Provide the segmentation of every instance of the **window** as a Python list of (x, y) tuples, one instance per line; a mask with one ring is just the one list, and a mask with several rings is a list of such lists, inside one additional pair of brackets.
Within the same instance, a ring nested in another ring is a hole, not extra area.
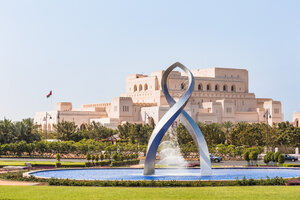
[(234, 92), (235, 90), (235, 86), (233, 84), (231, 87), (231, 91)]
[(123, 106), (122, 108), (123, 112), (129, 112), (129, 106)]
[(198, 90), (203, 90), (203, 88), (201, 84), (198, 85)]
[(219, 90), (219, 86), (217, 85), (215, 85), (215, 91), (218, 91)]
[(139, 87), (139, 91), (143, 90), (142, 89), (142, 85), (140, 83)]
[(146, 84), (144, 84), (144, 89), (145, 91), (148, 90), (148, 85)]
[(184, 83), (181, 83), (181, 90), (184, 90), (185, 88), (185, 87)]
[(296, 120), (296, 127), (299, 127), (299, 122), (300, 121)]
[(134, 85), (134, 92), (138, 91), (137, 90), (137, 85)]
[(207, 91), (210, 91), (211, 88), (209, 83), (207, 86)]
[(223, 87), (223, 91), (227, 91), (227, 85), (224, 85)]

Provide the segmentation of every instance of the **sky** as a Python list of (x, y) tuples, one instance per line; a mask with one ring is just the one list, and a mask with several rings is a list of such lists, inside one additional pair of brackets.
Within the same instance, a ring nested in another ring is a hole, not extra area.
[[(146, 1), (116, 1), (36, 0), (0, 0), (0, 120), (6, 118), (14, 121), (34, 116), (34, 112), (54, 110), (56, 102), (63, 101), (73, 102), (73, 107), (78, 107), (82, 104), (107, 102), (125, 92), (125, 81), (128, 74), (140, 73), (149, 74), (154, 71), (165, 69), (177, 60), (191, 69), (215, 67), (242, 68), (249, 70), (249, 91), (254, 93), (259, 98), (271, 98), (281, 101), (285, 120), (292, 120), (292, 113), (299, 111), (300, 104), (300, 1), (262, 0), (240, 1), (199, 1), (156, 0)], [(53, 89), (52, 99), (47, 99), (46, 94)]]

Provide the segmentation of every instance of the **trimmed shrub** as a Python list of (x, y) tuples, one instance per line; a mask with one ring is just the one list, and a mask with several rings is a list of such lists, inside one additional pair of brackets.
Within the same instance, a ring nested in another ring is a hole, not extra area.
[(87, 152), (86, 157), (87, 161), (89, 162), (91, 159), (91, 155), (88, 153)]
[(257, 160), (258, 158), (258, 152), (256, 151), (251, 151), (249, 154), (249, 159), (252, 160)]
[(273, 153), (272, 152), (268, 152), (265, 156), (264, 159), (264, 161), (267, 165), (271, 160), (272, 162), (272, 155)]
[(56, 162), (55, 166), (56, 168), (60, 168), (62, 166), (60, 162)]
[(93, 163), (89, 162), (85, 162), (85, 167), (92, 167), (93, 165)]
[(61, 157), (60, 153), (57, 153), (56, 155), (56, 159), (59, 163), (61, 159)]
[(280, 154), (278, 157), (278, 161), (281, 165), (282, 164), (285, 162), (285, 158), (284, 155)]
[(281, 154), (280, 152), (276, 152), (274, 155), (275, 162), (279, 162), (278, 159)]
[(249, 151), (245, 151), (243, 154), (244, 161), (245, 159), (248, 163), (249, 166), (250, 157), (249, 159), (249, 153), (250, 155)]

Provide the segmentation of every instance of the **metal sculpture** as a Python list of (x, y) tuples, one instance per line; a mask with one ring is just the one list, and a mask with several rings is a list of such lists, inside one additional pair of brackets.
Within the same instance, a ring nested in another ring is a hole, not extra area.
[[(191, 135), (197, 145), (200, 155), (201, 175), (207, 175), (211, 174), (211, 163), (208, 150), (207, 144), (203, 135), (201, 131), (196, 123), (186, 111), (183, 110), (192, 94), (194, 87), (194, 78), (190, 70), (180, 63), (176, 62), (167, 69), (164, 73), (162, 77), (161, 83), (163, 91), (167, 101), (170, 106), (169, 110), (161, 119), (158, 123), (153, 131), (148, 144), (147, 151), (144, 168), (144, 175), (153, 175), (155, 170), (155, 163), (157, 150), (160, 143), (163, 137), (168, 129), (181, 113), (181, 120), (183, 124)], [(167, 78), (171, 71), (177, 67), (181, 68), (187, 75), (189, 82), (188, 88), (184, 94), (177, 102), (173, 99), (169, 93), (167, 86)]]

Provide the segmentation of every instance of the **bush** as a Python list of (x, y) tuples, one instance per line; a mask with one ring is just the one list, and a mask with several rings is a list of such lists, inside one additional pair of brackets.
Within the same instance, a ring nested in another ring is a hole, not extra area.
[(265, 156), (264, 159), (264, 161), (267, 165), (271, 160), (272, 162), (272, 157), (273, 153), (272, 152), (268, 152)]
[(275, 155), (273, 152), (271, 155), (271, 160), (272, 162), (276, 162)]
[(60, 168), (62, 166), (60, 162), (56, 162), (55, 166), (56, 168)]
[(245, 160), (249, 162), (250, 161), (249, 154), (250, 154), (249, 151), (245, 151), (243, 154), (244, 161)]
[(99, 161), (99, 157), (98, 153), (95, 157), (95, 161), (98, 162)]
[(278, 159), (281, 154), (280, 152), (276, 152), (274, 155), (275, 162), (279, 162)]
[(278, 161), (281, 165), (282, 164), (285, 162), (285, 158), (284, 155), (280, 154), (278, 157)]
[(93, 163), (89, 162), (85, 162), (85, 167), (92, 167), (93, 165)]
[(112, 155), (112, 159), (116, 161), (118, 161), (118, 155), (119, 154), (115, 153)]
[(91, 156), (88, 152), (86, 155), (86, 160), (87, 158), (88, 162), (91, 160)]
[(252, 160), (257, 160), (258, 158), (258, 152), (256, 151), (251, 151), (249, 155), (249, 159)]
[(61, 157), (60, 153), (57, 153), (56, 155), (56, 159), (59, 163), (61, 159)]

